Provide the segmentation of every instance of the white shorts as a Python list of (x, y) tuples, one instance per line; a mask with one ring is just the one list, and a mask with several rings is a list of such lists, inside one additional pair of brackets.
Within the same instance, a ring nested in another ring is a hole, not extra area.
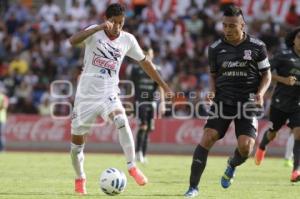
[(95, 121), (98, 116), (100, 116), (106, 121), (110, 120), (109, 119), (109, 114), (116, 110), (120, 110), (125, 113), (125, 110), (120, 99), (116, 94), (113, 95), (109, 95), (101, 100), (93, 101), (86, 99), (76, 99), (75, 101), (75, 105), (73, 111), (71, 125), (71, 134), (76, 135), (83, 135), (88, 133), (92, 125), (94, 125)]

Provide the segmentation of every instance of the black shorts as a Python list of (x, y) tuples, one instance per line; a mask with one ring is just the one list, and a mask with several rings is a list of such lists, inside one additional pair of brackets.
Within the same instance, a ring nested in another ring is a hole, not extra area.
[(300, 127), (300, 111), (288, 113), (289, 112), (284, 112), (278, 109), (273, 106), (271, 106), (270, 111), (270, 120), (272, 123), (272, 131), (276, 131), (277, 132), (287, 121), (288, 119), (288, 126), (292, 129), (296, 127)]
[(144, 104), (146, 105), (141, 105), (139, 106), (138, 115), (139, 125), (147, 125), (147, 131), (151, 131), (154, 130), (154, 124), (155, 126), (154, 119), (154, 109), (155, 107), (151, 104)]
[[(231, 122), (234, 121), (235, 127), (235, 131), (237, 139), (240, 135), (246, 135), (251, 137), (255, 139), (257, 135), (257, 129), (258, 123), (256, 114), (258, 113), (254, 110), (248, 111), (244, 108), (243, 104), (234, 106), (226, 105), (219, 102), (212, 105), (210, 110), (209, 113), (209, 117), (205, 126), (205, 128), (209, 128), (214, 129), (218, 132), (219, 136), (219, 139), (222, 139), (225, 135)], [(245, 114), (242, 113), (245, 112)]]

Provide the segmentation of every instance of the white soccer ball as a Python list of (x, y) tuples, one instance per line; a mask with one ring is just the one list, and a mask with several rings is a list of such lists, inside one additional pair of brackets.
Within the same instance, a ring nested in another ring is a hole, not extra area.
[(107, 168), (109, 169), (104, 170), (101, 175), (100, 178), (100, 187), (103, 192), (108, 195), (115, 195), (119, 194), (124, 191), (127, 183), (127, 179), (125, 174), (121, 171), (115, 168)]

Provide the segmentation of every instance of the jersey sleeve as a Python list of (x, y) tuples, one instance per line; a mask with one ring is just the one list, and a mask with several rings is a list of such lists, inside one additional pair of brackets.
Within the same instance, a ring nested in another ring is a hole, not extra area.
[[(90, 43), (93, 37), (93, 35), (90, 36), (84, 40), (84, 44), (87, 45)], [(91, 25), (84, 29), (84, 30), (88, 30), (93, 28), (97, 26), (97, 24), (92, 24), (94, 25)]]
[(283, 57), (283, 53), (281, 51), (277, 51), (274, 55), (272, 59), (270, 60), (271, 68), (272, 72), (274, 70), (277, 70), (282, 64)]
[(138, 84), (137, 83), (137, 80), (138, 74), (136, 66), (132, 66), (131, 75), (130, 74), (131, 78), (132, 82), (133, 80), (134, 85)]
[(280, 65), (280, 58), (279, 60), (277, 56), (275, 56), (270, 60), (271, 68), (272, 72), (273, 70), (277, 70), (277, 69)]
[(257, 63), (259, 71), (263, 72), (264, 71), (268, 70), (270, 67), (270, 63), (268, 58), (266, 46), (264, 45), (263, 44), (260, 48), (258, 55)]
[(139, 62), (140, 61), (144, 59), (145, 57), (145, 56), (135, 37), (133, 35), (130, 39), (131, 45), (129, 46), (131, 46), (127, 52), (126, 55), (135, 60)]
[(208, 53), (208, 59), (210, 71), (211, 73), (215, 73), (217, 72), (216, 61), (216, 55), (214, 50), (210, 47), (209, 46)]

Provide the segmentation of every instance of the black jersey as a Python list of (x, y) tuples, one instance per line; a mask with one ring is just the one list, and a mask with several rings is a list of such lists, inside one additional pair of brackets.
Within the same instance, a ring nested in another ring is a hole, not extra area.
[(271, 62), (271, 66), (272, 70), (276, 70), (277, 74), (284, 77), (293, 76), (297, 77), (297, 81), (295, 85), (291, 86), (286, 85), (282, 83), (278, 82), (277, 83), (272, 99), (272, 105), (278, 109), (285, 112), (291, 112), (300, 111), (300, 57), (295, 53), (293, 49), (287, 49), (280, 52), (280, 53), (275, 55)]
[(135, 100), (140, 101), (138, 102), (153, 101), (154, 99), (154, 92), (156, 91), (157, 87), (158, 86), (156, 82), (151, 79), (144, 71), (141, 67), (134, 65), (132, 69), (131, 76), (131, 80), (133, 81), (135, 88)]
[(233, 105), (239, 102), (244, 102), (249, 101), (249, 98), (253, 98), (257, 91), (260, 84), (261, 76), (261, 72), (268, 71), (270, 67), (265, 44), (261, 41), (248, 35), (247, 35), (245, 40), (241, 44), (234, 46), (228, 43), (223, 39), (219, 39), (210, 46), (209, 51), (209, 62), (211, 73), (216, 74), (216, 87), (215, 100), (223, 102), (224, 104)]

